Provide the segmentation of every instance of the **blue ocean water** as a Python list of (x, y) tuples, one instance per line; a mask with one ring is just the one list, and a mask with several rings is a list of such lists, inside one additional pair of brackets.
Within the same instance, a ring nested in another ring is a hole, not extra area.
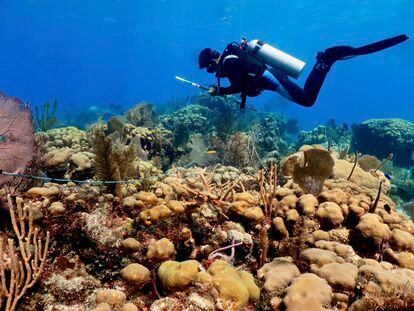
[[(141, 0), (137, 1), (105, 0), (85, 1), (73, 0), (0, 0), (0, 90), (35, 105), (57, 98), (59, 103), (59, 114), (68, 115), (83, 111), (94, 105), (103, 110), (109, 105), (120, 105), (126, 109), (142, 99), (160, 106), (173, 96), (184, 97), (195, 94), (200, 91), (176, 81), (173, 76), (180, 75), (204, 84), (214, 83), (214, 77), (197, 69), (197, 54), (203, 47), (211, 47), (222, 50), (228, 42), (239, 41), (242, 36), (252, 39), (259, 38), (307, 62), (305, 70), (298, 82), (303, 84), (314, 63), (316, 52), (333, 45), (360, 45), (403, 33), (414, 36), (414, 3), (410, 0), (303, 0), (299, 1), (275, 0)], [(301, 128), (311, 128), (334, 117), (338, 122), (358, 122), (375, 117), (399, 117), (414, 121), (414, 96), (413, 91), (414, 69), (414, 44), (412, 39), (403, 44), (377, 54), (360, 57), (335, 64), (328, 76), (316, 104), (311, 108), (305, 108), (281, 99), (279, 95), (270, 93), (248, 101), (254, 107), (270, 101), (274, 110), (299, 119)]]

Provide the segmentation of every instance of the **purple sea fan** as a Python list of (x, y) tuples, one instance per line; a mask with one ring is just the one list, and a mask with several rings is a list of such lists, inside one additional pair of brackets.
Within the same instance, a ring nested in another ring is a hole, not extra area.
[[(15, 173), (19, 172), (23, 173), (32, 160), (34, 155), (34, 131), (31, 113), (28, 107), (24, 106), (20, 100), (5, 95), (0, 92), (0, 170)], [(11, 176), (0, 175), (0, 187), (1, 187), (12, 180)]]

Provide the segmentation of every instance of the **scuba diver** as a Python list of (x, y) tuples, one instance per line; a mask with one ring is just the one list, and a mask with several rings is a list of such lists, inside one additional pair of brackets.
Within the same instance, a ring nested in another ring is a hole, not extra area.
[[(247, 42), (244, 37), (241, 44), (234, 42), (227, 45), (226, 49), (222, 53), (210, 48), (205, 48), (199, 53), (199, 69), (206, 68), (207, 72), (215, 74), (218, 80), (217, 86), (210, 87), (209, 92), (211, 96), (241, 93), (241, 108), (245, 108), (246, 96), (253, 97), (258, 96), (264, 89), (280, 93), (285, 98), (302, 106), (309, 107), (313, 106), (329, 70), (336, 61), (345, 60), (356, 56), (374, 53), (391, 47), (407, 40), (407, 36), (405, 34), (383, 40), (359, 47), (343, 46), (335, 46), (317, 53), (315, 65), (307, 78), (303, 88), (291, 81), (288, 76), (297, 78), (304, 67), (305, 63), (269, 45), (258, 40)], [(221, 87), (220, 78), (227, 78), (231, 84), (227, 87)]]

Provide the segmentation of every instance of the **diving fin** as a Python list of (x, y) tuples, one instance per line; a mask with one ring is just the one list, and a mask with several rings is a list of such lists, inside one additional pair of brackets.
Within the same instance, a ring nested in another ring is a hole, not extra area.
[(377, 52), (391, 47), (408, 40), (408, 36), (404, 34), (379, 41), (366, 45), (360, 47), (342, 46), (335, 46), (327, 49), (322, 53), (318, 53), (317, 58), (318, 62), (324, 65), (324, 68), (329, 68), (336, 61), (341, 60), (345, 60), (356, 56), (369, 54)]
[(355, 56), (369, 54), (373, 53), (392, 47), (405, 41), (409, 39), (408, 35), (403, 34), (398, 36), (397, 36), (379, 41), (366, 45), (356, 48), (352, 48), (354, 49), (352, 55), (348, 55), (351, 56)]

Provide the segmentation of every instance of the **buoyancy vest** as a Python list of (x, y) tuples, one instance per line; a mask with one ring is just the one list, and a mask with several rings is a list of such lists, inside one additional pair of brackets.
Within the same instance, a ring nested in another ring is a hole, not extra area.
[(261, 93), (261, 89), (257, 87), (257, 78), (261, 76), (267, 68), (266, 64), (256, 55), (248, 51), (246, 48), (235, 42), (229, 43), (221, 55), (216, 76), (218, 80), (218, 86), (220, 89), (220, 78), (226, 75), (222, 71), (223, 66), (226, 60), (233, 58), (239, 58), (241, 61), (241, 68), (242, 80), (242, 96), (256, 96)]

